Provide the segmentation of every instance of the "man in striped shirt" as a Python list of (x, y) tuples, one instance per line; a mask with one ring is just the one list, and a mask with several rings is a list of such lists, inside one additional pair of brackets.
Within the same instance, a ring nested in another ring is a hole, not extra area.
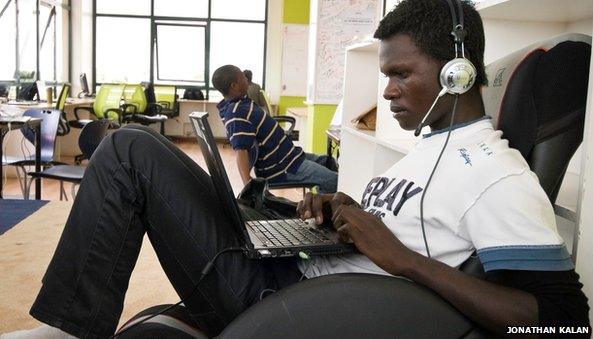
[(322, 157), (312, 154), (304, 153), (300, 147), (295, 146), (290, 138), (272, 117), (266, 114), (260, 107), (247, 97), (248, 81), (244, 74), (238, 67), (231, 65), (226, 65), (219, 68), (214, 72), (212, 82), (215, 88), (223, 94), (224, 98), (217, 106), (226, 129), (231, 145), (237, 154), (237, 164), (244, 185), (251, 179), (251, 167), (254, 167), (256, 176), (266, 179), (270, 182), (284, 182), (288, 183), (313, 182), (318, 185), (320, 193), (334, 193), (337, 189), (337, 173), (320, 164), (324, 161)]

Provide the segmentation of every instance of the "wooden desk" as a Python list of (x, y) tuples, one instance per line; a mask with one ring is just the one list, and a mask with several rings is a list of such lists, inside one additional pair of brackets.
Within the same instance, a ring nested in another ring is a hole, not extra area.
[[(23, 111), (30, 109), (48, 109), (55, 108), (56, 102), (54, 101), (51, 105), (46, 102), (40, 102), (36, 104), (21, 104), (17, 102), (6, 103), (0, 104), (0, 109), (9, 110), (13, 109), (17, 109)], [(68, 98), (65, 105), (65, 109), (67, 108), (84, 105), (91, 105), (94, 103), (94, 99), (90, 98), (85, 98), (81, 99), (75, 98)]]
[[(35, 171), (37, 172), (41, 171), (41, 123), (42, 119), (36, 118), (29, 119), (27, 122), (13, 118), (0, 117), (0, 159), (3, 159), (3, 149), (2, 145), (5, 134), (11, 129), (15, 129), (27, 126), (34, 129), (35, 135)], [(35, 200), (41, 200), (41, 183), (40, 178), (35, 178)], [(0, 166), (0, 199), (2, 199), (3, 173), (3, 166)]]

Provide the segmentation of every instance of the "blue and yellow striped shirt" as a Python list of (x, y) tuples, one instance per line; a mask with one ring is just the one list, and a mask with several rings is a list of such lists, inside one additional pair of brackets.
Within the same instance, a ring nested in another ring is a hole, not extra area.
[(255, 169), (256, 176), (267, 179), (272, 182), (281, 180), (285, 178), (285, 173), (295, 173), (304, 160), (304, 151), (299, 147), (295, 146), (275, 120), (264, 112), (260, 107), (247, 97), (238, 99), (221, 101), (217, 106), (233, 150), (250, 150), (250, 163)]

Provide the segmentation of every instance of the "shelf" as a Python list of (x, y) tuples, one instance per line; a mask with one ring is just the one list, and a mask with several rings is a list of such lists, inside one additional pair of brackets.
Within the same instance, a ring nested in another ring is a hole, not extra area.
[(344, 126), (344, 124), (341, 128), (341, 131), (344, 131), (350, 134), (371, 142), (376, 143), (375, 131), (365, 130), (360, 130), (350, 126)]
[(354, 136), (358, 137), (375, 144), (380, 145), (384, 147), (403, 154), (408, 154), (414, 147), (416, 143), (416, 139), (407, 139), (401, 138), (385, 139), (377, 138), (374, 131), (360, 130), (350, 126), (342, 126), (340, 131), (344, 131)]
[(487, 0), (475, 5), (483, 19), (493, 19), (532, 22), (573, 22), (593, 18), (593, 1), (589, 0), (536, 0)]
[(367, 52), (373, 52), (378, 53), (379, 44), (378, 40), (373, 39), (373, 40), (356, 43), (349, 46), (347, 46), (346, 51)]

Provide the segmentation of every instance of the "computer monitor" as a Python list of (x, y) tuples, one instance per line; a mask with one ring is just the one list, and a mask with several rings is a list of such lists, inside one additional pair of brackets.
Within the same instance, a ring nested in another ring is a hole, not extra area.
[(82, 91), (86, 96), (90, 95), (91, 93), (89, 89), (86, 73), (81, 73), (80, 76), (80, 83)]

